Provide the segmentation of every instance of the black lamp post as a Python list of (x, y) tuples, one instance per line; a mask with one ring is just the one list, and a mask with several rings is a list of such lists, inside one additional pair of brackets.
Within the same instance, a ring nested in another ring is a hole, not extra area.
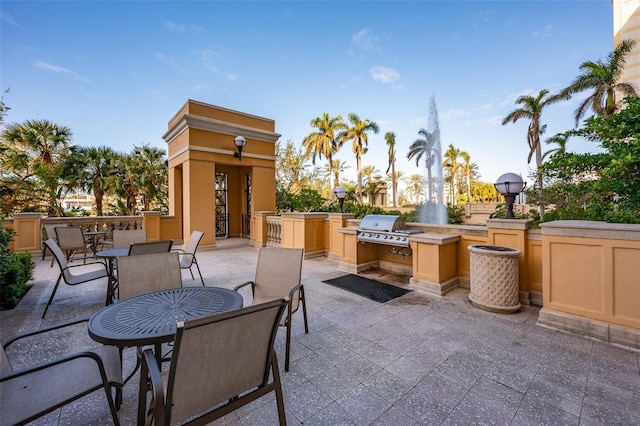
[(344, 213), (343, 208), (344, 200), (347, 194), (347, 191), (345, 187), (341, 186), (336, 186), (334, 189), (334, 193), (339, 202), (340, 209), (340, 213)]
[(238, 136), (234, 139), (234, 143), (239, 152), (235, 153), (234, 154), (234, 158), (238, 158), (240, 162), (241, 160), (241, 156), (243, 148), (246, 146), (246, 140), (243, 136)]
[(506, 213), (504, 217), (506, 219), (515, 219), (515, 216), (513, 212), (513, 206), (516, 197), (524, 188), (526, 184), (520, 176), (514, 173), (506, 173), (499, 177), (494, 185), (497, 191), (505, 197), (506, 207)]

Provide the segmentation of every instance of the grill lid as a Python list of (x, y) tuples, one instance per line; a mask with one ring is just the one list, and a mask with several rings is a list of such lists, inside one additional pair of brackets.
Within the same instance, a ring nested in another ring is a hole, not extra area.
[(359, 230), (387, 232), (396, 232), (405, 228), (405, 222), (401, 215), (366, 215), (361, 220)]

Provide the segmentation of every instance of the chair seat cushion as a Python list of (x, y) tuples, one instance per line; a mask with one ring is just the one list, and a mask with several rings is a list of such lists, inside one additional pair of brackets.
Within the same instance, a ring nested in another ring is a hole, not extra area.
[(108, 273), (104, 266), (99, 265), (101, 266), (97, 269), (92, 271), (84, 272), (80, 274), (75, 275), (71, 274), (66, 274), (65, 276), (67, 284), (72, 285), (78, 284), (97, 279), (107, 277)]
[[(15, 424), (21, 422), (50, 408), (59, 406), (69, 401), (76, 399), (78, 395), (85, 394), (102, 387), (102, 381), (97, 363), (93, 359), (84, 357), (75, 359), (0, 383), (0, 409), (2, 424)], [(104, 346), (91, 350), (103, 359), (108, 380), (113, 385), (122, 386), (122, 372), (119, 352), (117, 348), (109, 346)]]

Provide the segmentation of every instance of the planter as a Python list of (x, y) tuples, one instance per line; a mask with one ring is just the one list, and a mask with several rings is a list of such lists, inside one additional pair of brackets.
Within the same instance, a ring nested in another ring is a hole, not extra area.
[(514, 249), (500, 246), (480, 245), (472, 245), (468, 247), (470, 254), (470, 291), (469, 298), (474, 305), (485, 310), (501, 313), (515, 313), (521, 306), (519, 299), (519, 275), (518, 258), (521, 251)]

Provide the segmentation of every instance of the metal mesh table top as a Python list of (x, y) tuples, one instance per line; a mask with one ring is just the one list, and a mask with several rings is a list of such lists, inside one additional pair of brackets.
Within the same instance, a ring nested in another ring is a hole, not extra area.
[(177, 322), (190, 320), (224, 312), (242, 307), (243, 303), (242, 296), (237, 292), (227, 289), (214, 287), (187, 287), (167, 290), (145, 294), (124, 300), (104, 308), (95, 314), (88, 323), (89, 334), (91, 338), (101, 343), (119, 346), (137, 346), (169, 341), (173, 340)]

